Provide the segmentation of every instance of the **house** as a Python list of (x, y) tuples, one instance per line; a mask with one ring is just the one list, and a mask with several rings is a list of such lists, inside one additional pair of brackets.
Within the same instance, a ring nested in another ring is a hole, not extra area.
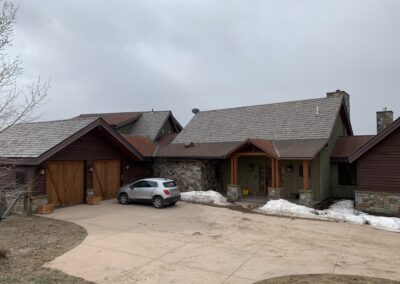
[(253, 194), (268, 195), (273, 198), (299, 199), (300, 203), (311, 206), (315, 201), (323, 200), (332, 196), (331, 185), (331, 165), (330, 156), (338, 138), (353, 135), (349, 114), (350, 110), (350, 98), (346, 92), (338, 90), (322, 98), (262, 105), (197, 112), (189, 123), (176, 137), (171, 143), (158, 148), (155, 154), (154, 169), (155, 175), (176, 179), (183, 190), (199, 190), (210, 189), (226, 192), (235, 187), (245, 187)]
[(152, 175), (152, 161), (155, 150), (160, 146), (170, 142), (182, 128), (170, 111), (150, 111), (142, 112), (108, 113), (84, 114), (68, 120), (16, 124), (0, 133), (0, 158), (3, 172), (0, 176), (0, 188), (16, 192), (18, 188), (28, 184), (35, 184), (31, 191), (33, 199), (39, 202), (45, 198), (57, 207), (61, 207), (85, 203), (88, 191), (93, 190), (95, 195), (104, 199), (115, 198), (121, 185)]
[(87, 118), (100, 117), (104, 120), (119, 133), (148, 160), (152, 160), (155, 151), (159, 144), (169, 143), (182, 129), (182, 127), (173, 115), (171, 111), (153, 111), (135, 112), (109, 113), (81, 114), (78, 118)]
[(96, 195), (104, 199), (116, 197), (120, 186), (125, 182), (148, 175), (149, 170), (143, 167), (140, 161), (144, 158), (139, 151), (130, 144), (107, 123), (101, 118), (88, 117), (83, 118), (55, 121), (16, 124), (3, 131), (0, 135), (0, 149), (1, 165), (12, 165), (12, 170), (7, 172), (7, 177), (3, 176), (0, 182), (0, 187), (4, 190), (12, 190), (27, 184), (34, 184), (31, 193), (33, 199), (42, 200), (45, 195), (49, 202), (59, 207), (85, 203), (88, 190), (93, 190)]

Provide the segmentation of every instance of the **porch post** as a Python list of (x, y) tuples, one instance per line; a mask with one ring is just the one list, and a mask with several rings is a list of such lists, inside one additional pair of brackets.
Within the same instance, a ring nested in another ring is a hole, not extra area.
[(309, 161), (305, 160), (303, 160), (303, 189), (299, 191), (299, 203), (306, 206), (311, 207), (313, 206), (313, 197), (312, 190), (310, 190), (309, 177)]
[(231, 156), (231, 184), (235, 184), (234, 181), (234, 158), (235, 157)]
[(280, 174), (279, 160), (277, 159), (275, 159), (275, 175), (276, 173), (275, 182), (276, 185), (275, 186), (276, 188), (280, 188), (281, 187)]
[(232, 156), (231, 154), (231, 184), (228, 185), (227, 192), (227, 198), (229, 202), (233, 202), (238, 201), (241, 193), (241, 189), (240, 187), (237, 183), (237, 179), (238, 173), (237, 174), (238, 168), (238, 155), (233, 154)]
[(274, 188), (276, 187), (276, 178), (275, 167), (276, 163), (275, 162), (275, 158), (271, 158), (271, 162), (272, 176), (272, 182), (271, 187)]
[(306, 190), (304, 191), (309, 190), (309, 164), (307, 160), (304, 160), (303, 163), (303, 189)]
[(237, 185), (238, 181), (237, 178), (238, 180), (238, 156), (234, 156), (234, 178), (233, 182), (235, 183), (232, 183)]
[(271, 200), (276, 200), (281, 198), (281, 194), (279, 170), (279, 162), (277, 159), (273, 158), (271, 158), (272, 178), (272, 182), (271, 187), (268, 187), (268, 199)]
[(237, 184), (237, 179), (238, 161), (238, 156), (234, 155), (232, 155), (231, 158), (231, 184)]

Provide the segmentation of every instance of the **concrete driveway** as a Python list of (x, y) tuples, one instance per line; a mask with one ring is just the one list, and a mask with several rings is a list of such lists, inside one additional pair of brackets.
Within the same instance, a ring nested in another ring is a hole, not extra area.
[(142, 283), (250, 283), (267, 278), (293, 274), (324, 273), (351, 274), (379, 277), (400, 280), (400, 234), (376, 230), (367, 226), (353, 225), (342, 223), (273, 217), (254, 214), (248, 214), (226, 209), (180, 202), (176, 206), (159, 210), (143, 205), (119, 205), (114, 199), (97, 206), (82, 205), (56, 210), (50, 217), (74, 222), (86, 228), (89, 235), (80, 245), (45, 265), (94, 282), (107, 283), (135, 282)]

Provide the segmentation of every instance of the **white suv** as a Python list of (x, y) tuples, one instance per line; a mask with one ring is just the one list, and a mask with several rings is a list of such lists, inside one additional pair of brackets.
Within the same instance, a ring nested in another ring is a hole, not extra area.
[(161, 208), (165, 205), (175, 205), (177, 201), (181, 200), (181, 194), (174, 180), (159, 178), (150, 178), (148, 179), (143, 179), (130, 184), (125, 185), (120, 188), (118, 196), (118, 199), (121, 204), (127, 204), (131, 201), (140, 201), (151, 202), (155, 208)]

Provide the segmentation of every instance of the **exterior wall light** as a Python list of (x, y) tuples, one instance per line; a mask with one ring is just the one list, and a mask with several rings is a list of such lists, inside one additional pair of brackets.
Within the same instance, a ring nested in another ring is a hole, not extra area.
[(92, 173), (93, 171), (93, 167), (91, 166), (88, 167), (88, 172)]
[(129, 170), (130, 169), (130, 165), (128, 163), (125, 167), (125, 170)]
[(253, 171), (254, 169), (254, 164), (250, 164), (248, 167), (249, 172), (250, 171)]
[(293, 172), (293, 166), (291, 163), (287, 168), (288, 173), (289, 172)]
[(45, 175), (45, 169), (44, 168), (40, 168), (38, 172), (39, 172), (39, 175)]

